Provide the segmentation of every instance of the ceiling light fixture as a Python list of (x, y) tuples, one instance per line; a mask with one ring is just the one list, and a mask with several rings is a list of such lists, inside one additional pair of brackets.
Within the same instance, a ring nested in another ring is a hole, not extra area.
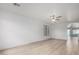
[(50, 15), (50, 19), (52, 22), (56, 22), (62, 18), (62, 16), (60, 16), (52, 15), (51, 17)]
[(14, 6), (16, 6), (20, 7), (20, 4), (18, 3), (13, 3)]

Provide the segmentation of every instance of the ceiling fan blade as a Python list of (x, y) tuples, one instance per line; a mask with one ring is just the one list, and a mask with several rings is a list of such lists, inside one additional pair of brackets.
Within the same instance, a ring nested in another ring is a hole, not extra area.
[(59, 20), (61, 19), (57, 19), (55, 20)]
[(57, 16), (59, 17), (55, 17), (57, 18), (61, 18), (63, 16)]
[(18, 6), (19, 8), (20, 4), (18, 3), (13, 3), (14, 6)]

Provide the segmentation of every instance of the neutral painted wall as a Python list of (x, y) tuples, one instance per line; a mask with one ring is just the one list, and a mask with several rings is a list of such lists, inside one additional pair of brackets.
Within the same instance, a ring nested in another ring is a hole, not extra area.
[(0, 49), (8, 48), (15, 47), (19, 45), (21, 45), (33, 42), (37, 41), (44, 40), (43, 37), (43, 28), (44, 22), (40, 20), (37, 20), (25, 17), (25, 16), (18, 14), (6, 11), (0, 11)]
[(61, 23), (59, 24), (52, 24), (52, 29), (51, 27), (52, 31), (51, 29), (52, 34), (51, 32), (52, 38), (61, 39), (67, 39), (67, 23)]

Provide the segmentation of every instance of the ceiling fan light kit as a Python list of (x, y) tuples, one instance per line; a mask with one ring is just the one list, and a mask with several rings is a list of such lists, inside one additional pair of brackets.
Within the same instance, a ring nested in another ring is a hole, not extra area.
[(56, 22), (62, 18), (62, 16), (60, 16), (52, 15), (51, 17), (50, 15), (50, 19), (52, 22)]

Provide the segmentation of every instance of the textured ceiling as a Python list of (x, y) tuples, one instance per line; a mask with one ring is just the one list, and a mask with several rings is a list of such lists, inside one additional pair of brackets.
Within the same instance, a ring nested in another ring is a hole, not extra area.
[(59, 15), (63, 16), (64, 21), (69, 21), (78, 20), (79, 18), (79, 4), (77, 3), (20, 3), (21, 6), (20, 7), (14, 6), (12, 6), (14, 5), (10, 3), (6, 3), (4, 4), (0, 4), (0, 9), (4, 9), (4, 10), (13, 12), (24, 15), (31, 18), (41, 20), (48, 20), (49, 19), (49, 15), (50, 16), (53, 14)]

